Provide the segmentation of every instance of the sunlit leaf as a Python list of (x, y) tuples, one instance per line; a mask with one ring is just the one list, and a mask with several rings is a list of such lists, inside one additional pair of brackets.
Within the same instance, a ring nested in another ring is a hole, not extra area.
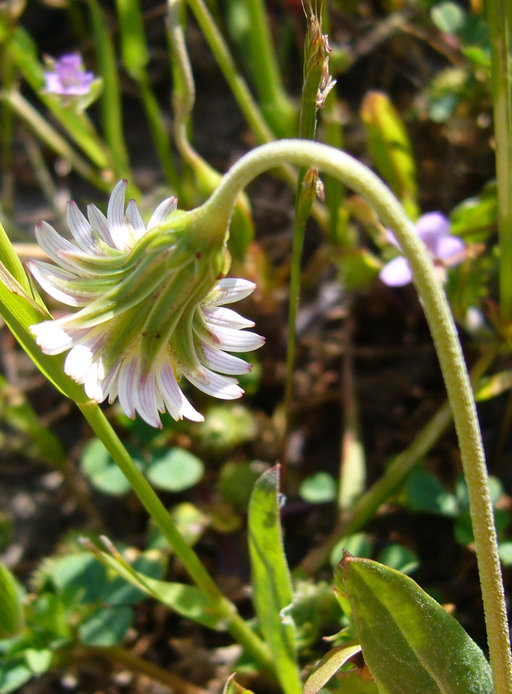
[(340, 564), (335, 575), (337, 589), (346, 593), (350, 602), (364, 657), (381, 694), (490, 694), (493, 690), (490, 667), (480, 649), (470, 638), (458, 622), (411, 579), (395, 570), (367, 559), (360, 559), (346, 555)]
[(290, 575), (284, 552), (279, 514), (279, 468), (275, 467), (264, 473), (256, 483), (251, 498), (248, 517), (249, 545), (252, 573), (253, 599), (261, 630), (272, 652), (276, 665), (276, 669), (282, 688), (286, 694), (300, 694), (302, 690), (297, 664), (295, 638), (293, 628), (290, 624), (284, 624), (280, 612), (292, 602), (292, 593)]

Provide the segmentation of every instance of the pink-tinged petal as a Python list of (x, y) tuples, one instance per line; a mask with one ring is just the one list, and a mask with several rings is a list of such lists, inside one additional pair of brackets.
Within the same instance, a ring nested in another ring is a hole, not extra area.
[(118, 395), (120, 404), (123, 411), (132, 419), (135, 417), (135, 409), (136, 391), (138, 387), (137, 377), (138, 367), (138, 359), (136, 357), (124, 362), (120, 368), (118, 380)]
[(154, 376), (150, 375), (146, 378), (141, 378), (136, 391), (136, 409), (138, 413), (146, 423), (156, 428), (162, 428), (162, 424), (158, 412), (157, 397), (155, 389)]
[(178, 385), (172, 368), (170, 364), (166, 363), (156, 374), (158, 386), (159, 386), (167, 408), (172, 417), (176, 420), (180, 420), (184, 417), (192, 421), (200, 422), (204, 421), (204, 417), (194, 409), (182, 392)]
[(107, 218), (105, 216), (94, 204), (89, 204), (87, 207), (87, 214), (91, 227), (92, 231), (98, 234), (108, 246), (114, 249), (115, 245), (109, 230)]
[(392, 260), (383, 267), (379, 275), (380, 278), (383, 283), (389, 286), (404, 286), (408, 284), (412, 281), (412, 272), (408, 261), (404, 257), (399, 257)]
[(450, 223), (446, 216), (439, 212), (430, 212), (420, 217), (416, 224), (416, 230), (419, 236), (429, 249), (431, 249), (432, 244), (436, 243), (437, 239), (448, 234), (450, 229)]
[(256, 288), (256, 284), (248, 280), (240, 278), (224, 278), (217, 283), (210, 294), (205, 298), (205, 302), (215, 305), (220, 305), (232, 303), (243, 299), (250, 295)]
[(66, 205), (66, 217), (69, 228), (75, 240), (82, 250), (87, 253), (101, 254), (96, 244), (93, 237), (90, 223), (80, 210), (74, 201), (69, 201)]
[(212, 306), (210, 307), (204, 307), (202, 311), (205, 319), (208, 324), (236, 329), (242, 329), (255, 326), (254, 322), (243, 317), (234, 311), (233, 310), (221, 307)]
[(61, 253), (67, 251), (75, 253), (78, 249), (74, 244), (60, 236), (52, 226), (44, 221), (40, 221), (35, 228), (36, 237), (39, 244), (52, 260), (61, 266), (67, 265), (63, 260)]
[(202, 336), (202, 339), (212, 346), (228, 351), (235, 352), (243, 352), (252, 351), (262, 346), (265, 342), (265, 338), (253, 332), (243, 330), (243, 331), (220, 326), (208, 325), (213, 336), (213, 339), (209, 340), (207, 336)]
[(250, 372), (252, 368), (251, 364), (239, 358), (218, 349), (213, 348), (207, 345), (202, 345), (205, 366), (222, 374), (231, 375), (242, 375)]
[(73, 336), (64, 331), (58, 321), (50, 320), (34, 325), (30, 326), (30, 330), (36, 338), (36, 342), (45, 354), (52, 355), (59, 354), (69, 349), (73, 346), (74, 340)]
[(386, 229), (386, 238), (388, 242), (392, 244), (399, 250), (401, 250), (400, 244), (398, 242), (394, 234), (390, 229)]
[(43, 261), (29, 260), (27, 266), (33, 276), (41, 287), (50, 295), (57, 300), (67, 305), (76, 307), (83, 306), (97, 297), (95, 292), (69, 291), (59, 286), (59, 281), (70, 282), (77, 279), (77, 275)]
[(110, 197), (107, 208), (107, 218), (109, 230), (114, 244), (118, 249), (123, 250), (127, 248), (126, 227), (124, 220), (124, 209), (127, 181), (123, 179), (116, 184)]
[(185, 372), (186, 378), (201, 391), (220, 399), (230, 400), (240, 398), (244, 392), (235, 379), (215, 373), (205, 368), (201, 368), (194, 371), (189, 371)]
[(150, 218), (147, 225), (147, 231), (161, 223), (173, 212), (177, 209), (177, 198), (173, 196), (164, 200), (159, 204)]
[(449, 235), (442, 238), (438, 239), (433, 250), (434, 257), (442, 261), (449, 266), (456, 265), (464, 260), (466, 253), (466, 247), (464, 242), (460, 238), (450, 235)]
[(146, 233), (146, 229), (143, 221), (135, 201), (132, 198), (128, 203), (126, 210), (126, 216), (131, 225), (132, 226), (135, 238), (140, 238)]
[(86, 378), (88, 371), (91, 369), (93, 356), (91, 349), (85, 345), (77, 344), (71, 349), (66, 358), (64, 364), (64, 369), (65, 373), (78, 383), (83, 384)]

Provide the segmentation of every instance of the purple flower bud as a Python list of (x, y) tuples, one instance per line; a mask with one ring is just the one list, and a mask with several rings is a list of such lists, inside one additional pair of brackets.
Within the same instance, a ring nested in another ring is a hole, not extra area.
[(93, 72), (85, 70), (81, 55), (76, 53), (62, 55), (58, 60), (48, 60), (48, 69), (44, 72), (45, 80), (45, 87), (46, 91), (63, 96), (81, 96), (89, 93), (92, 83), (95, 78)]
[[(463, 241), (459, 238), (450, 234), (450, 222), (441, 212), (431, 212), (421, 216), (416, 225), (416, 230), (420, 238), (426, 246), (436, 267), (440, 268), (443, 277), (445, 267), (451, 267), (459, 263), (466, 257), (466, 247)], [(412, 272), (408, 260), (403, 257), (397, 257), (386, 264), (381, 271), (379, 277), (387, 286), (403, 286), (409, 284), (412, 280)], [(388, 240), (400, 250), (400, 247), (392, 232), (388, 230)]]

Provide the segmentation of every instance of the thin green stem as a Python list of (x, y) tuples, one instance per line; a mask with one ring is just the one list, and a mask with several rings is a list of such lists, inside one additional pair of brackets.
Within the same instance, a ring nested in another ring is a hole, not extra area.
[(510, 97), (512, 88), (512, 0), (487, 0), (487, 11), (490, 33), (492, 84), (497, 183), (498, 189), (498, 223), (500, 243), (500, 311), (503, 324), (509, 324), (512, 319), (512, 102)]
[(454, 418), (468, 492), (487, 629), (490, 658), (496, 694), (512, 694), (512, 666), (506, 609), (492, 505), (489, 492), (485, 459), (474, 399), (456, 329), (444, 291), (437, 279), (434, 266), (427, 251), (399, 202), (381, 180), (366, 167), (348, 155), (326, 145), (298, 140), (283, 140), (262, 146), (245, 155), (226, 175), (221, 185), (201, 209), (202, 214), (209, 217), (229, 219), (239, 191), (257, 176), (267, 170), (285, 162), (298, 166), (315, 165), (324, 172), (337, 178), (369, 202), (385, 226), (392, 229), (413, 271), (414, 283), (420, 296), (437, 352)]
[(179, 179), (172, 153), (171, 139), (167, 130), (164, 118), (157, 99), (151, 88), (146, 70), (142, 70), (138, 76), (137, 81), (150, 128), (160, 162), (168, 183), (172, 190), (179, 194), (180, 188), (179, 183)]
[(129, 482), (132, 488), (198, 587), (209, 597), (220, 620), (225, 623), (227, 631), (255, 658), (262, 668), (270, 672), (274, 672), (274, 665), (271, 654), (266, 646), (239, 615), (234, 604), (224, 597), (195, 552), (186, 542), (174, 524), (167, 510), (149, 483), (137, 467), (100, 409), (95, 403), (76, 403), (93, 430), (103, 443)]
[(294, 108), (284, 89), (278, 64), (268, 18), (268, 11), (263, 0), (244, 0), (243, 4), (248, 15), (250, 29), (244, 37), (244, 49), (248, 52), (247, 63), (252, 78), (267, 121), (271, 124), (273, 131), (280, 136), (286, 136), (294, 133), (296, 117)]
[[(285, 395), (285, 408), (286, 424), (284, 433), (281, 459), (282, 465), (282, 484), (286, 477), (287, 462), (286, 455), (292, 423), (292, 406), (296, 353), (296, 323), (300, 298), (301, 276), (301, 262), (307, 221), (317, 195), (318, 171), (315, 167), (302, 166), (299, 171), (297, 186), (291, 267), (286, 370)], [(321, 30), (323, 2), (318, 2), (315, 13), (310, 6), (304, 52), (304, 72), (299, 119), (299, 138), (311, 140), (315, 138), (317, 122), (318, 96), (325, 66), (325, 43)]]
[(105, 137), (112, 152), (116, 176), (131, 179), (128, 155), (124, 138), (124, 132), (122, 118), (121, 93), (115, 52), (111, 34), (107, 26), (102, 8), (97, 0), (88, 0), (92, 23), (98, 60), (104, 85), (101, 101), (102, 113), (102, 119)]

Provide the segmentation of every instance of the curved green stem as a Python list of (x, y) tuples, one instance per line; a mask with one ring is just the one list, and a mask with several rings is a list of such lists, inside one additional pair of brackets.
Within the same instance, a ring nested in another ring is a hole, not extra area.
[(255, 658), (262, 668), (273, 673), (274, 665), (272, 657), (267, 647), (247, 624), (238, 613), (234, 604), (222, 594), (193, 549), (186, 542), (172, 520), (167, 510), (147, 480), (137, 467), (98, 406), (91, 401), (76, 403), (93, 430), (103, 443), (129, 482), (133, 490), (156, 524), (195, 583), (210, 599), (219, 618), (224, 621), (226, 630)]
[(382, 223), (393, 231), (413, 271), (415, 285), (421, 299), (437, 352), (454, 418), (468, 491), (487, 629), (490, 658), (496, 694), (512, 694), (512, 667), (506, 610), (492, 506), (488, 488), (486, 464), (473, 394), (456, 329), (444, 291), (436, 279), (435, 269), (426, 249), (399, 202), (381, 180), (366, 167), (345, 153), (325, 145), (303, 140), (283, 140), (258, 147), (246, 155), (229, 170), (219, 188), (200, 209), (207, 218), (230, 218), (238, 193), (258, 175), (285, 162), (300, 166), (316, 166), (324, 172), (337, 178), (368, 201), (380, 217)]

